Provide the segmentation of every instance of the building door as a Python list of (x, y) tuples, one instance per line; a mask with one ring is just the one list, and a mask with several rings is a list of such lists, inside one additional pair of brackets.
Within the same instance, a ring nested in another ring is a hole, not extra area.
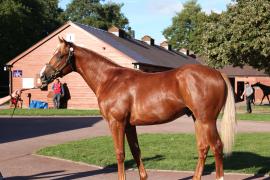
[(9, 93), (9, 73), (8, 71), (4, 71), (4, 69), (1, 65), (0, 67), (0, 97), (3, 97), (8, 95)]
[(236, 92), (235, 85), (235, 78), (229, 78), (232, 88), (234, 90), (234, 94)]
[(241, 99), (241, 96), (244, 90), (244, 81), (238, 81), (237, 83), (237, 87), (236, 100), (235, 98), (236, 102), (243, 101), (243, 99)]

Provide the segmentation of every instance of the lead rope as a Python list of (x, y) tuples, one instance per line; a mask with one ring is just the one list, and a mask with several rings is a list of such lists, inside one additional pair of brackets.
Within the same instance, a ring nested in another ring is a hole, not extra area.
[[(11, 116), (11, 120), (13, 117), (18, 104), (18, 102), (21, 96), (18, 94), (18, 96), (16, 98), (15, 106), (14, 106)], [(21, 89), (21, 93), (22, 92), (26, 90), (35, 89), (39, 89), (39, 87), (35, 87), (33, 88)], [(1, 179), (0, 178), (0, 180), (1, 180)]]
[(20, 97), (20, 96), (19, 94), (16, 98), (15, 107), (14, 105), (13, 111), (11, 115), (11, 120), (13, 118), (14, 114), (15, 111)]

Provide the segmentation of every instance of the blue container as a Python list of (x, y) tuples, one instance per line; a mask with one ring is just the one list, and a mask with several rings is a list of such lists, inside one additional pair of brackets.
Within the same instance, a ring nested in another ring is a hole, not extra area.
[(40, 101), (35, 100), (31, 100), (29, 108), (32, 109), (48, 109), (48, 103)]

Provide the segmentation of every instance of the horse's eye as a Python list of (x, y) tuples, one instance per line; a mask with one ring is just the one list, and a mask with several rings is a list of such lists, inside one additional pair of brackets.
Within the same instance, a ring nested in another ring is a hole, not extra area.
[(63, 57), (63, 55), (59, 54), (57, 56), (57, 61), (61, 61)]

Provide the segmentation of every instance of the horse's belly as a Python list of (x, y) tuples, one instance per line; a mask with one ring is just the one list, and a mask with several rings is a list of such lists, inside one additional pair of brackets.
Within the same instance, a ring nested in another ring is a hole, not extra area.
[(136, 119), (131, 121), (130, 124), (133, 125), (137, 126), (142, 125), (150, 125), (161, 124), (170, 122), (176, 119), (177, 118), (172, 118), (170, 119), (150, 119), (152, 120), (146, 119)]
[(150, 112), (150, 111), (142, 113), (135, 115), (131, 115), (130, 124), (135, 125), (150, 125), (167, 123), (174, 120), (179, 117), (185, 114), (185, 112), (183, 108), (176, 110), (168, 110), (168, 111), (164, 113), (165, 112), (156, 113)]

